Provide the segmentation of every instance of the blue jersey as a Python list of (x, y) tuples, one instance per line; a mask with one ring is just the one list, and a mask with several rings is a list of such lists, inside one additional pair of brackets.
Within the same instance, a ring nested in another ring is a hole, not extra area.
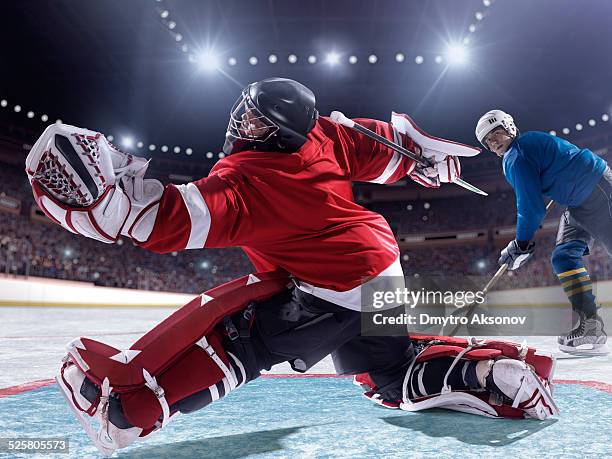
[(526, 241), (532, 239), (534, 234), (539, 227), (545, 215), (544, 195), (559, 204), (572, 207), (579, 206), (591, 193), (606, 169), (607, 163), (588, 149), (581, 149), (567, 141), (543, 132), (531, 131), (518, 136), (510, 145), (509, 149), (503, 158), (503, 171), (506, 179), (515, 191), (517, 211), (517, 240)]

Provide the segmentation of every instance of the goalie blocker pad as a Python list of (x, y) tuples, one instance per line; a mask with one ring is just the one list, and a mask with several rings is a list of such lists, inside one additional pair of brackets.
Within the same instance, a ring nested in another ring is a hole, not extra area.
[[(552, 382), (555, 366), (555, 359), (551, 354), (538, 351), (532, 347), (507, 341), (467, 339), (441, 336), (415, 335), (410, 337), (419, 353), (408, 370), (403, 385), (403, 401), (383, 400), (377, 392), (377, 388), (367, 373), (355, 375), (354, 383), (363, 388), (365, 397), (382, 406), (393, 409), (400, 408), (407, 411), (419, 411), (432, 408), (442, 408), (495, 418), (525, 418), (525, 410), (500, 401), (485, 389), (475, 390), (455, 390), (447, 384), (447, 378), (453, 367), (449, 369), (444, 379), (441, 393), (410, 399), (407, 388), (415, 364), (441, 358), (449, 357), (454, 358), (456, 363), (460, 360), (470, 360), (477, 361), (504, 358), (522, 361), (529, 365), (543, 382), (544, 388), (548, 393), (552, 392)], [(556, 414), (553, 406), (549, 414)], [(553, 401), (550, 405), (555, 406)]]
[[(109, 396), (120, 395), (123, 414), (130, 424), (141, 429), (140, 438), (166, 424), (170, 417), (177, 413), (171, 409), (173, 404), (208, 388), (212, 402), (245, 383), (245, 372), (240, 361), (222, 348), (221, 342), (225, 333), (223, 318), (245, 309), (249, 303), (269, 298), (287, 289), (290, 283), (288, 274), (278, 271), (246, 276), (214, 288), (198, 296), (175, 312), (143, 336), (128, 349), (121, 351), (98, 341), (83, 337), (74, 340), (67, 345), (68, 352), (59, 375), (56, 379), (66, 398), (93, 441), (105, 454), (118, 447), (116, 443), (109, 449), (100, 448), (100, 439), (103, 435), (104, 424), (98, 433), (85, 425), (86, 418), (107, 411)], [(68, 380), (68, 369), (74, 365), (78, 366), (85, 378), (102, 388), (100, 403), (95, 402), (89, 407), (83, 407), (80, 403), (79, 387), (72, 387)], [(241, 375), (236, 374), (239, 367)]]

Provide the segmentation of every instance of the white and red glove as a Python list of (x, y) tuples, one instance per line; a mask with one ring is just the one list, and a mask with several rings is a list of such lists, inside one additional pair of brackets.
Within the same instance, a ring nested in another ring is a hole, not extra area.
[(460, 176), (461, 172), (459, 157), (470, 157), (479, 154), (481, 150), (477, 148), (433, 136), (427, 133), (417, 126), (415, 122), (407, 115), (393, 112), (391, 123), (396, 131), (411, 138), (420, 150), (415, 152), (430, 161), (431, 166), (427, 167), (417, 164), (415, 168), (409, 175), (415, 182), (427, 187), (437, 188), (443, 183), (451, 183)]
[(146, 240), (151, 232), (159, 200), (163, 191), (163, 185), (155, 179), (143, 179), (148, 163), (145, 159), (126, 154), (118, 150), (100, 133), (64, 124), (53, 124), (47, 128), (32, 148), (26, 159), (26, 171), (31, 183), (35, 200), (43, 212), (53, 221), (74, 233), (107, 243), (113, 243), (123, 234), (140, 241)]
[(436, 188), (440, 187), (441, 183), (452, 183), (455, 179), (460, 177), (461, 173), (461, 168), (458, 156), (445, 155), (438, 152), (433, 152), (426, 149), (422, 149), (422, 156), (429, 159), (434, 163), (429, 167), (422, 166), (417, 163), (416, 168), (408, 175), (411, 179), (423, 186), (431, 188)]

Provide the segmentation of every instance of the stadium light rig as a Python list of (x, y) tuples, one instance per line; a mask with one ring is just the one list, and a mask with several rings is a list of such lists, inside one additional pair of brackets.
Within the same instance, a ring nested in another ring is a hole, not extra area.
[(330, 66), (334, 66), (338, 64), (340, 60), (340, 57), (338, 53), (334, 52), (329, 52), (326, 57), (326, 63), (330, 65)]
[(219, 68), (219, 60), (215, 53), (211, 51), (205, 51), (200, 54), (197, 59), (200, 69), (206, 71), (213, 71)]
[(467, 50), (465, 46), (460, 45), (456, 44), (451, 44), (453, 45), (449, 45), (447, 52), (447, 60), (452, 64), (456, 64), (460, 65), (465, 63), (467, 60)]

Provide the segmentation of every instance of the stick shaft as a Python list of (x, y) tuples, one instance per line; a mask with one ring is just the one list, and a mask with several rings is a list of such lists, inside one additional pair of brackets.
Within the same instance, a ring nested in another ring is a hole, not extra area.
[[(400, 145), (355, 122), (352, 128), (366, 136), (371, 138), (381, 143), (399, 153), (411, 159), (425, 167), (432, 167), (433, 163), (426, 158), (422, 157)], [(487, 196), (487, 193), (472, 185), (462, 179), (458, 178), (451, 182), (475, 193)]]
[[(482, 291), (485, 297), (491, 289), (496, 285), (500, 278), (504, 275), (508, 268), (508, 264), (502, 264), (494, 275), (488, 282), (485, 286)], [(469, 322), (475, 310), (477, 305), (476, 303), (472, 303), (467, 307), (465, 317), (467, 317)], [(462, 324), (456, 324), (449, 332), (448, 336), (454, 336), (459, 330)], [(546, 207), (546, 216), (553, 206), (555, 201), (550, 200)]]

